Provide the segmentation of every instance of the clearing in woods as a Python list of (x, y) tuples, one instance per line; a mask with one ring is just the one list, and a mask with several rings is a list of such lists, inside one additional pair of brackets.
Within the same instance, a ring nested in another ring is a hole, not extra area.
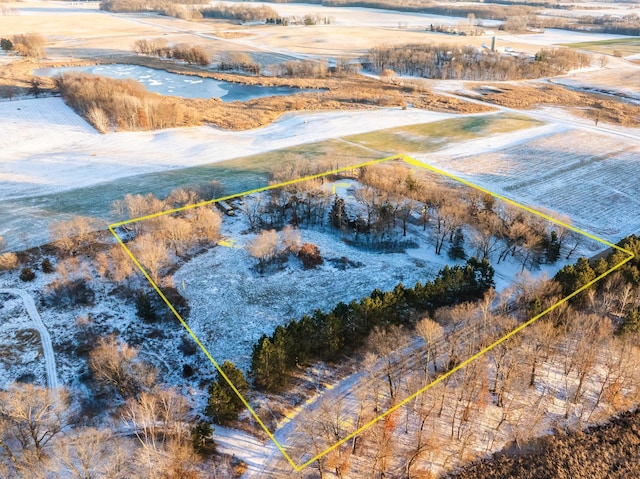
[[(240, 398), (250, 413), (278, 448), (295, 471), (300, 471), (395, 411), (438, 383), (442, 381), (522, 330), (543, 316), (602, 279), (632, 259), (634, 254), (616, 245), (531, 208), (439, 169), (403, 155), (399, 155), (338, 169), (269, 186), (200, 203), (111, 224), (108, 228), (155, 290), (218, 371)], [(505, 202), (528, 213), (536, 216), (626, 254), (626, 258), (580, 288), (563, 298), (555, 304), (508, 332), (488, 346), (477, 352), (416, 392), (381, 413), (376, 417), (323, 451), (299, 464), (291, 458), (286, 449), (286, 445), (280, 444), (246, 399), (239, 392), (226, 375), (207, 348), (168, 299), (146, 269), (127, 246), (126, 240), (118, 234), (117, 230), (131, 224), (223, 201), (240, 198), (245, 196), (295, 184), (303, 181), (321, 178), (393, 160), (397, 160), (417, 169), (421, 168), (454, 181)]]

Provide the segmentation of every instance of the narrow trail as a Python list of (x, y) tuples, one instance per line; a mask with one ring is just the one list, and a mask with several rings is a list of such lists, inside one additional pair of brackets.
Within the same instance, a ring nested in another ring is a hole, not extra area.
[(0, 289), (0, 293), (9, 294), (20, 297), (22, 300), (26, 311), (30, 317), (33, 324), (40, 336), (45, 362), (47, 378), (47, 384), (50, 389), (55, 389), (59, 387), (55, 358), (50, 335), (37, 310), (33, 297), (25, 291), (17, 289)]

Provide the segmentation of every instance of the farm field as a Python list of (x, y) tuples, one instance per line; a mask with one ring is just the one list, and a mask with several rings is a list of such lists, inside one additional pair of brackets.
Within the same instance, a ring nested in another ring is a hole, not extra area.
[(625, 57), (640, 54), (640, 38), (634, 37), (624, 37), (620, 38), (606, 40), (588, 41), (576, 43), (568, 43), (566, 46), (579, 49), (592, 51), (599, 53), (612, 54), (614, 50), (618, 51)]
[(613, 239), (637, 232), (640, 228), (640, 220), (637, 215), (640, 193), (637, 183), (628, 180), (640, 167), (640, 145), (635, 141), (624, 142), (614, 137), (570, 129), (515, 145), (502, 147), (493, 152), (477, 155), (467, 155), (463, 154), (435, 156), (415, 155), (419, 159), (456, 172), (483, 185), (491, 185), (495, 190), (508, 197), (519, 198), (524, 202), (553, 210), (571, 219), (574, 225), (609, 239)]

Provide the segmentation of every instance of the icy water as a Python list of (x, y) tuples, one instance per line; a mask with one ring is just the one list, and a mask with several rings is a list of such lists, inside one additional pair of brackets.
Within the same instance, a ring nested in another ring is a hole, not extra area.
[(144, 194), (151, 193), (158, 197), (164, 197), (177, 188), (218, 180), (222, 183), (224, 194), (239, 193), (268, 184), (268, 175), (274, 165), (270, 160), (255, 160), (248, 166), (246, 159), (236, 159), (200, 166), (149, 174), (128, 177), (92, 186), (51, 194), (0, 201), (0, 233), (15, 250), (45, 244), (49, 238), (49, 225), (54, 222), (68, 219), (74, 216), (89, 216), (102, 219), (108, 222), (114, 222), (122, 219), (114, 216), (111, 210), (112, 201), (123, 198), (126, 194)]
[(226, 102), (237, 101), (245, 101), (259, 97), (289, 95), (305, 91), (312, 91), (285, 87), (268, 87), (238, 84), (206, 78), (189, 75), (176, 74), (137, 65), (116, 64), (81, 67), (46, 68), (34, 70), (34, 74), (41, 76), (54, 76), (69, 72), (81, 72), (119, 79), (132, 79), (138, 81), (148, 90), (158, 94), (188, 98), (207, 98), (216, 97)]

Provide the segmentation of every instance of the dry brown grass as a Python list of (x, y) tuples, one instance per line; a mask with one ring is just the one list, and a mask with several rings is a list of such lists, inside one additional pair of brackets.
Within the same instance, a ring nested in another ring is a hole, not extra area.
[(600, 121), (635, 127), (640, 126), (640, 106), (617, 101), (601, 95), (578, 92), (556, 85), (545, 85), (537, 86), (531, 85), (491, 84), (491, 90), (483, 88), (486, 84), (478, 86), (474, 89), (482, 94), (485, 101), (510, 108), (528, 109), (538, 105), (549, 105), (570, 107), (576, 110), (579, 114), (595, 120), (596, 118)]

